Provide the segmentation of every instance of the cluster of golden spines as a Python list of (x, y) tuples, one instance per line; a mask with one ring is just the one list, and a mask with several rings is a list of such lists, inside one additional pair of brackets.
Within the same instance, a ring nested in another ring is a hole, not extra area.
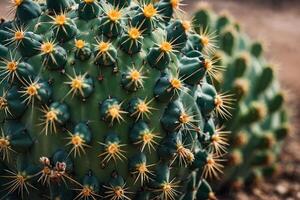
[(122, 17), (122, 12), (119, 10), (115, 8), (116, 9), (110, 9), (112, 10), (108, 11), (107, 15), (109, 19), (113, 22), (115, 22), (121, 19)]
[(81, 49), (85, 47), (86, 43), (84, 40), (80, 39), (76, 40), (78, 39), (75, 39), (75, 46), (77, 49)]
[(56, 25), (62, 26), (66, 24), (67, 22), (67, 16), (64, 14), (59, 14), (61, 15), (56, 15), (54, 20)]
[(110, 44), (109, 42), (102, 42), (104, 41), (98, 43), (98, 51), (102, 53), (103, 54), (104, 54), (109, 50)]
[(127, 190), (129, 189), (125, 187), (125, 183), (123, 186), (115, 186), (117, 187), (111, 186), (104, 186), (105, 190), (106, 189), (108, 190), (104, 193), (107, 195), (103, 198), (108, 198), (114, 200), (124, 199), (125, 200), (130, 200), (130, 199), (127, 195), (131, 193)]
[(149, 3), (150, 4), (144, 5), (143, 10), (144, 16), (148, 18), (152, 18), (153, 17), (157, 14), (157, 10), (153, 4)]
[(187, 123), (191, 122), (191, 116), (190, 115), (186, 113), (182, 113), (179, 117), (179, 121), (184, 124), (189, 124)]
[(170, 83), (172, 87), (173, 88), (177, 90), (180, 90), (183, 86), (183, 84), (181, 80), (177, 78), (174, 78), (170, 80)]
[(122, 104), (118, 104), (116, 105), (111, 105), (108, 109), (107, 113), (106, 113), (108, 118), (109, 116), (111, 119), (111, 123), (113, 123), (116, 119), (118, 123), (119, 123), (124, 120), (124, 119), (122, 115), (127, 113), (126, 111), (122, 110), (121, 105)]
[(99, 143), (105, 147), (103, 148), (105, 148), (103, 153), (99, 154), (99, 157), (104, 157), (102, 161), (103, 164), (105, 164), (112, 160), (113, 160), (116, 164), (117, 160), (123, 161), (127, 157), (123, 154), (126, 153), (125, 151), (121, 149), (121, 148), (125, 146), (124, 144), (112, 143), (107, 144), (103, 143)]
[(165, 41), (160, 44), (160, 48), (163, 52), (168, 53), (172, 52), (173, 51), (173, 47), (172, 43)]
[(134, 28), (130, 28), (128, 31), (128, 34), (131, 39), (135, 40), (141, 37), (142, 33), (138, 28), (132, 27)]
[(54, 51), (55, 47), (55, 46), (54, 42), (47, 41), (47, 42), (42, 43), (41, 48), (40, 48), (42, 53), (45, 54), (50, 54)]

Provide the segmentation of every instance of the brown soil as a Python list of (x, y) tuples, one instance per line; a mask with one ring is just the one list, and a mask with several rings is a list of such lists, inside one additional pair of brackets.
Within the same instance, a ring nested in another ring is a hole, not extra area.
[[(233, 199), (242, 200), (300, 200), (300, 131), (298, 131), (298, 127), (300, 116), (300, 104), (297, 100), (300, 95), (300, 83), (299, 79), (300, 73), (300, 50), (299, 46), (300, 42), (300, 6), (299, 1), (277, 0), (270, 1), (266, 0), (237, 1), (225, 0), (209, 0), (213, 8), (218, 12), (225, 10), (231, 13), (241, 24), (244, 29), (252, 38), (260, 40), (266, 44), (267, 48), (267, 56), (269, 60), (278, 65), (278, 74), (285, 90), (289, 91), (289, 103), (293, 112), (294, 124), (294, 131), (285, 142), (281, 158), (281, 165), (282, 171), (278, 177), (263, 183), (258, 187), (233, 194), (233, 196), (227, 197), (220, 197), (221, 200)], [(201, 0), (185, 0), (185, 10), (194, 10)], [(0, 0), (0, 17), (6, 16), (7, 8), (3, 5), (7, 5), (8, 0)], [(271, 2), (283, 2), (282, 5), (275, 5)]]

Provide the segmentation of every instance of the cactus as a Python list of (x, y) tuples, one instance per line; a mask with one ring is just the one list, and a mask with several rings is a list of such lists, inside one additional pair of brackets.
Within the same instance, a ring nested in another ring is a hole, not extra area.
[[(258, 42), (254, 42), (245, 34), (240, 30), (240, 26), (227, 14), (217, 15), (211, 11), (209, 7), (204, 6), (194, 15), (193, 22), (194, 28), (198, 34), (190, 35), (190, 48), (201, 50), (204, 46), (208, 49), (210, 47), (219, 46), (218, 50), (212, 53), (217, 63), (226, 68), (222, 76), (214, 77), (219, 80), (216, 87), (220, 90), (230, 91), (229, 93), (233, 94), (237, 104), (232, 112), (232, 117), (227, 122), (223, 122), (227, 130), (231, 131), (228, 142), (230, 146), (227, 158), (228, 162), (222, 180), (218, 183), (223, 189), (230, 185), (234, 188), (239, 188), (245, 184), (258, 183), (264, 178), (276, 173), (278, 170), (278, 159), (282, 142), (288, 133), (290, 128), (288, 122), (288, 118), (286, 109), (284, 105), (285, 96), (281, 89), (275, 73), (274, 67), (267, 62), (263, 55), (263, 45)], [(214, 40), (214, 35), (218, 36), (218, 40)], [(200, 41), (200, 44), (194, 41)]]
[[(0, 142), (1, 163), (0, 167), (1, 197), (8, 199), (109, 199), (113, 200), (138, 199), (160, 199), (164, 200), (185, 199), (216, 199), (207, 180), (211, 177), (218, 176), (222, 169), (222, 156), (226, 146), (223, 132), (215, 124), (215, 114), (228, 115), (228, 102), (226, 96), (219, 94), (211, 83), (210, 78), (219, 68), (200, 51), (184, 52), (190, 31), (189, 23), (172, 17), (180, 10), (181, 1), (177, 0), (165, 0), (153, 3), (116, 0), (99, 1), (95, 0), (48, 0), (44, 3), (37, 3), (31, 0), (12, 0), (12, 7), (15, 17), (12, 21), (2, 22), (0, 26), (0, 75), (1, 79), (0, 86), (1, 133)], [(214, 142), (210, 138), (216, 138)]]

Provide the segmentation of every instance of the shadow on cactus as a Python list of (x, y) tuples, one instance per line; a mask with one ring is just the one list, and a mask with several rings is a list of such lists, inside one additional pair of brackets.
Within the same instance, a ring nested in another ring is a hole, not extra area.
[(220, 176), (222, 169), (222, 158), (227, 144), (224, 138), (226, 133), (220, 130), (215, 124), (216, 113), (226, 118), (230, 113), (228, 107), (230, 102), (225, 94), (219, 94), (211, 83), (210, 78), (216, 76), (220, 68), (199, 49), (188, 52), (186, 45), (191, 32), (189, 23), (172, 17), (180, 12), (181, 1), (167, 0), (154, 3), (112, 0), (103, 1), (89, 0), (76, 1), (68, 0), (50, 0), (39, 4), (29, 0), (13, 0), (11, 8), (16, 17), (11, 21), (1, 23), (0, 31), (0, 57), (1, 95), (0, 99), (1, 123), (0, 149), (1, 155), (1, 196), (6, 199), (109, 199), (113, 200), (126, 199), (161, 199), (165, 200), (184, 199), (216, 199), (206, 179)]
[[(237, 105), (232, 113), (232, 117), (227, 122), (223, 122), (227, 130), (232, 131), (229, 138), (230, 148), (227, 159), (227, 163), (224, 175), (218, 184), (222, 189), (226, 189), (228, 185), (236, 189), (240, 188), (244, 185), (259, 183), (265, 177), (272, 176), (278, 172), (278, 159), (280, 152), (282, 141), (290, 131), (290, 126), (288, 122), (287, 112), (284, 103), (284, 94), (280, 87), (274, 71), (273, 66), (268, 63), (263, 56), (263, 46), (261, 43), (252, 41), (240, 30), (240, 26), (233, 21), (229, 15), (217, 15), (210, 10), (209, 7), (202, 7), (194, 16), (193, 21), (193, 25), (198, 34), (191, 36), (191, 48), (201, 50), (202, 46), (207, 47), (208, 51), (212, 47), (219, 46), (219, 50), (214, 53), (214, 57), (218, 60), (217, 64), (226, 66), (226, 70), (221, 77), (215, 77), (220, 80), (216, 86), (219, 90), (230, 91), (235, 97)], [(217, 35), (219, 41), (215, 42), (211, 35)], [(201, 44), (199, 47), (199, 40)]]

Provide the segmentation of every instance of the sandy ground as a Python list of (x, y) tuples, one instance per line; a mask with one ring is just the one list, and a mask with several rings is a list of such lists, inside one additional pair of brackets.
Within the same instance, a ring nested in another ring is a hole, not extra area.
[[(282, 160), (282, 173), (276, 178), (262, 184), (261, 186), (248, 191), (244, 191), (237, 193), (232, 197), (220, 197), (221, 200), (231, 199), (244, 200), (300, 200), (300, 131), (298, 131), (300, 115), (300, 104), (297, 98), (300, 97), (300, 81), (298, 76), (300, 76), (300, 50), (299, 46), (300, 42), (300, 5), (299, 0), (290, 1), (283, 0), (283, 5), (279, 6), (272, 6), (269, 1), (263, 0), (240, 1), (234, 0), (209, 0), (215, 10), (219, 12), (223, 10), (227, 10), (241, 23), (242, 27), (252, 38), (260, 40), (265, 43), (267, 51), (266, 55), (270, 61), (278, 66), (278, 74), (285, 90), (289, 91), (291, 110), (293, 110), (294, 120), (294, 130), (292, 135), (286, 140), (281, 158)], [(191, 11), (195, 9), (201, 0), (184, 0), (187, 5), (185, 9)], [(9, 0), (0, 0), (0, 17), (6, 16), (7, 8), (3, 5)]]

